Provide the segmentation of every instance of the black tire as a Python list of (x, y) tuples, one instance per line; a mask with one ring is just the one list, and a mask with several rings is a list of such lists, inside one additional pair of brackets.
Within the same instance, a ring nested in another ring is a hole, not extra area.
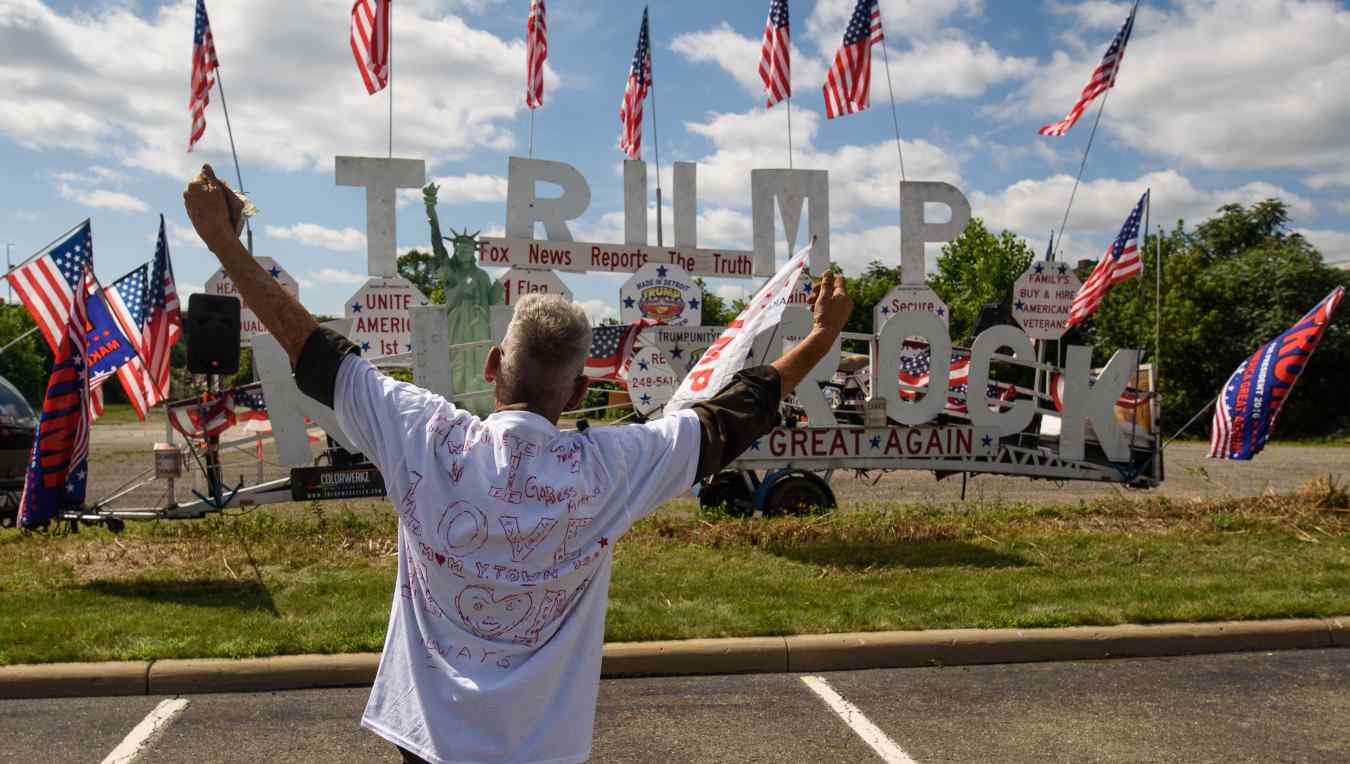
[(125, 529), (125, 522), (121, 518), (113, 517), (109, 517), (104, 522), (108, 531), (114, 534), (120, 534)]
[(705, 510), (712, 510), (720, 508), (728, 515), (739, 518), (750, 517), (754, 513), (753, 497), (742, 475), (737, 472), (723, 472), (716, 475), (704, 485), (699, 495), (700, 507)]
[(4, 491), (0, 496), (0, 528), (15, 528), (17, 520), (17, 514), (20, 497), (17, 493), (10, 491)]
[(837, 505), (833, 492), (825, 481), (812, 473), (799, 473), (785, 476), (772, 486), (761, 509), (766, 517), (789, 515), (805, 515), (832, 511)]

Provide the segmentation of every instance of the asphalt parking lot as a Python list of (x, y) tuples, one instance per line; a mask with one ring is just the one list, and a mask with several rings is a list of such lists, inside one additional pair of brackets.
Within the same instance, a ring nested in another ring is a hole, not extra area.
[[(607, 680), (602, 683), (592, 761), (673, 764), (681, 762), (1269, 762), (1345, 762), (1350, 753), (1350, 651), (1335, 649), (1154, 659), (839, 672), (812, 677), (772, 675)], [(129, 760), (148, 764), (239, 762), (397, 762), (392, 747), (357, 726), (367, 693), (366, 688), (273, 693), (186, 696), (187, 705), (152, 737)], [(166, 697), (124, 697), (0, 701), (0, 762), (104, 762)]]

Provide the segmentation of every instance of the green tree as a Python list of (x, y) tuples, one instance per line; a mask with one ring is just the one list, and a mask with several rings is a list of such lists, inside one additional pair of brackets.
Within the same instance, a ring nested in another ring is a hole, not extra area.
[(959, 343), (969, 339), (981, 308), (988, 303), (1009, 303), (1015, 281), (1028, 269), (1035, 255), (1025, 241), (1004, 229), (997, 237), (990, 232), (980, 218), (972, 218), (958, 238), (943, 246), (936, 272), (928, 276), (928, 284), (948, 306), (950, 313), (950, 331), (954, 342)]
[[(35, 408), (40, 408), (53, 362), (53, 356), (41, 332), (34, 332), (0, 354), (0, 373), (16, 387)], [(0, 306), (0, 347), (37, 327), (26, 310), (21, 304)]]
[[(1317, 250), (1302, 237), (1289, 231), (1287, 206), (1273, 198), (1247, 207), (1227, 205), (1188, 234), (1180, 222), (1173, 230), (1149, 236), (1143, 259), (1145, 278), (1115, 285), (1086, 325), (1081, 343), (1094, 345), (1094, 360), (1100, 365), (1121, 347), (1142, 349), (1145, 363), (1156, 361), (1154, 293), (1157, 246), (1162, 245), (1162, 288), (1160, 379), (1165, 427), (1178, 427), (1213, 400), (1234, 368), (1264, 343), (1284, 331), (1338, 285), (1350, 287), (1350, 273), (1326, 266)], [(1283, 409), (1277, 431), (1282, 437), (1324, 435), (1350, 430), (1350, 400), (1344, 396), (1344, 370), (1350, 367), (1350, 322), (1344, 311), (1334, 317), (1320, 346)]]
[(860, 276), (845, 279), (845, 289), (854, 302), (854, 308), (846, 325), (846, 331), (871, 334), (874, 330), (873, 321), (873, 310), (891, 289), (900, 283), (900, 268), (889, 268), (879, 261), (872, 261)]
[(398, 257), (397, 264), (399, 275), (407, 279), (423, 294), (433, 303), (440, 304), (445, 302), (443, 287), (437, 281), (435, 255), (414, 249)]
[(704, 292), (702, 303), (702, 326), (726, 326), (730, 324), (744, 307), (744, 300), (730, 302), (708, 289), (705, 280), (699, 276), (693, 280)]

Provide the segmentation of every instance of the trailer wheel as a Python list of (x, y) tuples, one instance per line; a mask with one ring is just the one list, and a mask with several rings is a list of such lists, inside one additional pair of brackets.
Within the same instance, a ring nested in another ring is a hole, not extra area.
[(742, 475), (737, 472), (723, 472), (716, 475), (704, 485), (699, 494), (700, 507), (705, 510), (721, 508), (729, 516), (739, 518), (750, 517), (754, 511), (753, 497)]
[(806, 515), (818, 512), (827, 512), (836, 508), (837, 502), (829, 485), (817, 475), (807, 472), (798, 472), (781, 477), (770, 489), (764, 501), (762, 512), (766, 517), (788, 515)]
[(121, 518), (113, 517), (109, 517), (104, 520), (105, 527), (113, 534), (118, 534), (122, 533), (125, 527), (125, 522)]
[(20, 500), (19, 495), (11, 491), (6, 491), (0, 494), (0, 528), (11, 528), (16, 527), (18, 506)]

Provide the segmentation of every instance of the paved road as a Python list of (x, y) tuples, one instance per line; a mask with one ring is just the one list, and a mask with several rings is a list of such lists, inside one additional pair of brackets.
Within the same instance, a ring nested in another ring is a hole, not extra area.
[[(1325, 650), (1140, 660), (825, 673), (826, 692), (852, 707), (840, 716), (803, 677), (787, 675), (611, 680), (602, 683), (593, 761), (605, 763), (674, 764), (685, 762), (1224, 762), (1345, 762), (1350, 756), (1350, 650)], [(390, 747), (356, 725), (368, 691), (356, 688), (282, 693), (189, 696), (189, 705), (135, 760), (146, 764), (241, 762), (395, 762)], [(164, 697), (0, 701), (0, 762), (100, 762)], [(869, 723), (880, 733), (871, 737), (890, 760), (865, 741)]]

